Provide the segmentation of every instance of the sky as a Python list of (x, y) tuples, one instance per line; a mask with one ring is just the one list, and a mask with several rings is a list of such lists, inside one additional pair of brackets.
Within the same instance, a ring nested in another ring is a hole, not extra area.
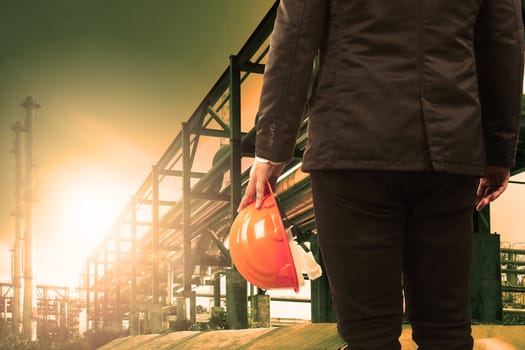
[(34, 270), (36, 282), (58, 285), (78, 284), (83, 262), (120, 213), (180, 130), (181, 122), (186, 121), (229, 63), (229, 56), (238, 52), (275, 1), (271, 0), (246, 1), (242, 0), (50, 0), (0, 0), (0, 164), (0, 281), (11, 281), (10, 250), (14, 241), (14, 155), (14, 134), (11, 129), (15, 122), (24, 119), (25, 111), (19, 104), (28, 96), (32, 96), (42, 107), (36, 111), (34, 160), (36, 177), (36, 201), (34, 205)]
[[(42, 107), (36, 112), (35, 131), (36, 200), (34, 204), (34, 270), (36, 283), (73, 286), (78, 284), (83, 262), (123, 209), (144, 179), (180, 130), (181, 122), (186, 121), (229, 63), (229, 55), (237, 53), (274, 2), (270, 0), (245, 1), (241, 0), (0, 0), (0, 160), (0, 282), (11, 281), (10, 249), (14, 241), (14, 158), (12, 153), (14, 134), (11, 129), (15, 122), (24, 118), (24, 110), (19, 105), (26, 96), (32, 96)], [(492, 228), (502, 235), (502, 240), (513, 242), (525, 241), (524, 209), (525, 185), (510, 185), (509, 190), (492, 207)], [(517, 179), (525, 182), (525, 176), (521, 175)]]

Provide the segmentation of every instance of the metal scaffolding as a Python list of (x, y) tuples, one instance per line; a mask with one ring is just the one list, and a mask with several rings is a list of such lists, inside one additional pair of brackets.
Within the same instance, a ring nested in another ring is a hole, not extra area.
[[(183, 124), (180, 132), (151, 171), (104, 239), (88, 258), (85, 269), (84, 287), (88, 309), (87, 320), (91, 328), (111, 326), (118, 328), (124, 319), (129, 320), (131, 334), (139, 333), (139, 318), (144, 319), (143, 326), (155, 331), (161, 328), (163, 309), (175, 300), (179, 311), (177, 320), (195, 322), (195, 287), (202, 285), (219, 285), (216, 280), (233, 268), (226, 242), (230, 225), (241, 197), (243, 184), (254, 153), (254, 129), (256, 114), (242, 99), (243, 94), (260, 88), (268, 47), (268, 39), (273, 27), (277, 4), (275, 4), (239, 52), (230, 57), (230, 64), (188, 120)], [(284, 209), (301, 234), (303, 240), (308, 240), (315, 229), (308, 176), (297, 169), (305, 144), (305, 127), (303, 126), (298, 142), (295, 159), (287, 165), (286, 174), (279, 183), (277, 191), (283, 199)], [(240, 307), (238, 302), (228, 304), (229, 325), (234, 328), (247, 327), (246, 307)], [(215, 287), (215, 306), (220, 306), (220, 291)]]
[(521, 309), (525, 309), (525, 243), (503, 243), (501, 250), (501, 259), (503, 279), (503, 283), (502, 287), (504, 308), (505, 307)]
[(41, 344), (49, 345), (61, 341), (69, 339), (74, 339), (74, 337), (79, 335), (79, 315), (81, 311), (82, 304), (79, 297), (71, 297), (69, 287), (45, 285), (37, 285), (35, 291), (37, 327), (37, 338)]
[[(223, 244), (229, 223), (232, 219), (231, 210), (240, 200), (241, 186), (241, 135), (240, 126), (240, 100), (241, 66), (245, 64), (245, 80), (252, 69), (262, 72), (262, 67), (259, 63), (264, 54), (253, 63), (250, 61), (267, 38), (273, 24), (273, 13), (266, 18), (237, 56), (232, 56), (230, 65), (187, 122), (182, 124), (182, 130), (158, 162), (121, 215), (105, 240), (92, 254), (87, 262), (85, 284), (89, 320), (94, 328), (112, 324), (118, 326), (122, 319), (129, 318), (131, 332), (138, 332), (139, 312), (143, 318), (147, 313), (148, 328), (159, 329), (161, 324), (162, 307), (173, 302), (173, 292), (182, 305), (190, 305), (190, 310), (182, 310), (181, 318), (195, 319), (194, 302), (195, 296), (194, 287), (204, 282), (201, 274), (209, 265), (209, 274), (203, 277), (212, 280), (215, 274), (231, 266), (231, 261)], [(203, 160), (213, 161), (212, 168), (197, 170)], [(230, 139), (230, 145), (220, 148), (221, 143), (213, 140)], [(231, 184), (223, 185), (222, 179), (228, 173)], [(180, 192), (177, 188), (183, 188), (178, 198), (168, 194)], [(229, 166), (236, 170), (229, 172)]]

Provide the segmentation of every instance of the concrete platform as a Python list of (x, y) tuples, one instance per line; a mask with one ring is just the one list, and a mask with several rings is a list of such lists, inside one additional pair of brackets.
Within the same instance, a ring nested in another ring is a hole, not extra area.
[[(197, 350), (233, 349), (244, 350), (287, 350), (291, 349), (304, 350), (334, 350), (344, 343), (337, 334), (336, 325), (331, 323), (326, 324), (304, 324), (278, 328), (257, 328), (241, 330), (230, 330), (203, 332), (187, 331), (175, 332), (163, 335), (154, 334), (115, 339), (98, 350)], [(525, 326), (477, 325), (472, 327), (475, 340), (475, 350), (525, 350)], [(411, 327), (405, 326), (400, 340), (403, 350), (417, 350), (416, 346), (411, 339)]]

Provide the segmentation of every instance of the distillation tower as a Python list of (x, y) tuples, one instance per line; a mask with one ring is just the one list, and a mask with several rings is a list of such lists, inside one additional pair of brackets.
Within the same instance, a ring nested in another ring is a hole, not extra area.
[(12, 283), (2, 283), (1, 287), (6, 291), (1, 293), (3, 309), (2, 318), (9, 321), (17, 330), (21, 328), (24, 335), (29, 338), (33, 336), (32, 332), (33, 314), (33, 282), (32, 259), (33, 213), (32, 207), (34, 200), (34, 171), (33, 148), (33, 123), (35, 116), (35, 111), (41, 107), (29, 95), (21, 104), (25, 111), (25, 117), (23, 122), (17, 121), (12, 128), (14, 135), (14, 147), (13, 151), (15, 160), (15, 187), (14, 195), (15, 203), (13, 212), (15, 237), (12, 252)]

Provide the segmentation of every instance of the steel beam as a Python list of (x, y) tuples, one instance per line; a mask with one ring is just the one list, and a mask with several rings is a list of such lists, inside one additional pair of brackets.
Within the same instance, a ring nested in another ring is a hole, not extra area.
[[(182, 177), (183, 175), (182, 171), (176, 170), (162, 169), (164, 170), (159, 170), (159, 175), (164, 175), (173, 176)], [(202, 178), (207, 173), (197, 172), (190, 172), (190, 177), (193, 178)]]
[(216, 121), (227, 134), (227, 136), (230, 132), (230, 128), (221, 118), (215, 111), (211, 106), (208, 106), (208, 113), (211, 115), (212, 119)]
[(501, 248), (501, 253), (512, 253), (520, 255), (525, 255), (525, 249), (506, 248), (505, 248)]
[(197, 199), (211, 201), (223, 201), (227, 202), (230, 201), (230, 196), (226, 194), (218, 193), (208, 193), (191, 191), (191, 198), (193, 199)]

